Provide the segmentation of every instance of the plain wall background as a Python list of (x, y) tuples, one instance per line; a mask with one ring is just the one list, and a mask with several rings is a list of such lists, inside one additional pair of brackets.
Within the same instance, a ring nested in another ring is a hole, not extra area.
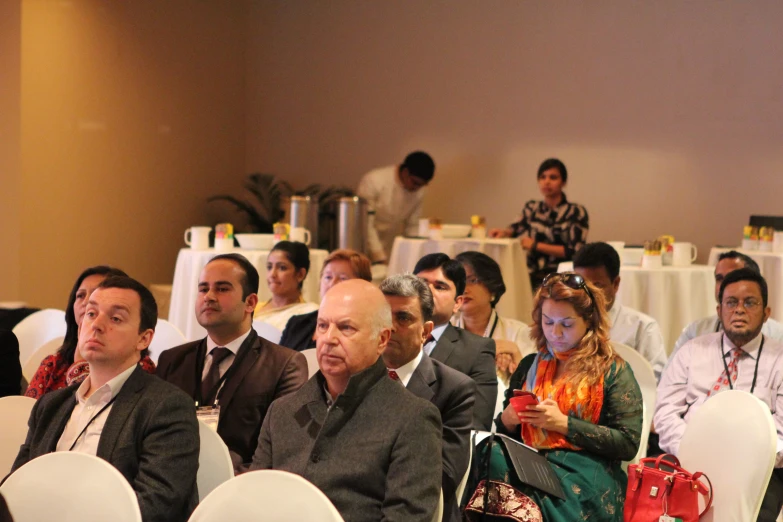
[[(425, 214), (465, 223), (471, 214), (484, 214), (492, 227), (509, 224), (529, 198), (539, 198), (534, 172), (544, 157), (559, 156), (569, 168), (568, 198), (586, 204), (591, 216), (590, 240), (615, 239), (635, 243), (666, 233), (697, 243), (704, 261), (712, 244), (736, 244), (750, 213), (782, 214), (783, 42), (783, 3), (772, 0), (704, 2), (574, 2), (402, 0), (392, 2), (247, 0), (208, 2), (197, 0), (69, 1), (25, 0), (0, 6), (0, 112), (0, 131), (12, 141), (0, 140), (4, 255), (1, 266), (20, 275), (0, 295), (22, 298), (37, 306), (63, 306), (74, 277), (88, 264), (115, 263), (146, 283), (170, 283), (184, 228), (227, 217), (203, 202), (210, 194), (239, 192), (244, 175), (257, 170), (276, 173), (300, 187), (313, 182), (353, 185), (371, 168), (400, 162), (407, 152), (419, 147), (433, 154), (439, 168), (425, 200)], [(14, 119), (21, 81), (21, 132)], [(14, 153), (14, 136), (21, 136), (21, 168)], [(21, 67), (16, 54), (21, 37)]]

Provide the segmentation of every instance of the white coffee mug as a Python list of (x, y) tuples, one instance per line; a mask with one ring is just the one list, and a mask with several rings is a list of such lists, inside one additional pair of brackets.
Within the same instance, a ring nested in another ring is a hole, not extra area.
[(309, 245), (311, 240), (311, 235), (310, 231), (303, 227), (292, 227), (290, 230), (290, 241), (299, 242)]
[(742, 249), (745, 250), (758, 250), (759, 246), (759, 241), (758, 239), (754, 239), (744, 238), (742, 242)]
[(619, 256), (622, 264), (622, 261), (624, 256), (625, 246), (625, 242), (619, 241), (607, 241), (606, 243), (615, 249)]
[(212, 227), (195, 226), (185, 230), (184, 241), (192, 250), (205, 250), (209, 249), (209, 235)]
[(418, 224), (418, 237), (429, 237), (430, 231), (430, 225), (429, 218), (420, 218)]
[(657, 269), (662, 268), (662, 259), (661, 255), (651, 255), (645, 254), (642, 256), (641, 267), (644, 269)]
[(687, 242), (675, 242), (673, 245), (673, 266), (689, 266), (695, 261), (698, 253), (697, 248), (694, 244)]
[(773, 252), (778, 253), (783, 253), (783, 231), (775, 231), (773, 237)]
[(228, 238), (215, 238), (215, 250), (221, 252), (225, 252), (230, 251), (234, 249), (234, 240), (233, 236)]

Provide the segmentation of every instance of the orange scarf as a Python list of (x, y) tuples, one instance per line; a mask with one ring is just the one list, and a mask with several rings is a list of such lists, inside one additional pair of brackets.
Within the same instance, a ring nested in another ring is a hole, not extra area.
[[(604, 376), (602, 375), (597, 383), (591, 386), (584, 379), (575, 387), (572, 383), (568, 383), (561, 377), (554, 383), (554, 377), (559, 359), (564, 365), (573, 350), (562, 353), (554, 353), (548, 346), (539, 351), (528, 373), (525, 388), (535, 393), (539, 400), (550, 398), (556, 401), (561, 412), (569, 416), (578, 418), (597, 424), (602, 410), (604, 391)], [(521, 423), (521, 435), (525, 444), (540, 449), (556, 449), (563, 448), (575, 450), (582, 449), (569, 442), (564, 435), (541, 428), (534, 427), (531, 423)]]

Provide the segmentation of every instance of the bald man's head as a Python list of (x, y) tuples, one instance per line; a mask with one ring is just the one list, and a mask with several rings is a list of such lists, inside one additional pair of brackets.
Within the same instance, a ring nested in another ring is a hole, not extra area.
[(316, 331), (317, 356), (320, 368), (325, 377), (346, 378), (367, 368), (376, 362), (388, 343), (392, 324), (391, 311), (386, 298), (378, 288), (366, 281), (354, 278), (331, 288), (324, 297), (319, 310)]

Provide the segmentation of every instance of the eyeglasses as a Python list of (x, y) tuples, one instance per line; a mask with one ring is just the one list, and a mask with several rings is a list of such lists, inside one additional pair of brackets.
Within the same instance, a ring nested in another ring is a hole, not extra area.
[(544, 279), (541, 286), (542, 288), (550, 286), (558, 280), (570, 288), (576, 290), (583, 289), (591, 300), (591, 305), (594, 305), (595, 300), (591, 291), (587, 286), (584, 278), (579, 274), (572, 272), (565, 272), (561, 273), (549, 273)]
[(723, 305), (729, 310), (734, 310), (742, 303), (744, 309), (749, 311), (754, 309), (761, 305), (761, 301), (755, 298), (750, 297), (741, 301), (735, 298), (729, 298), (723, 301)]

